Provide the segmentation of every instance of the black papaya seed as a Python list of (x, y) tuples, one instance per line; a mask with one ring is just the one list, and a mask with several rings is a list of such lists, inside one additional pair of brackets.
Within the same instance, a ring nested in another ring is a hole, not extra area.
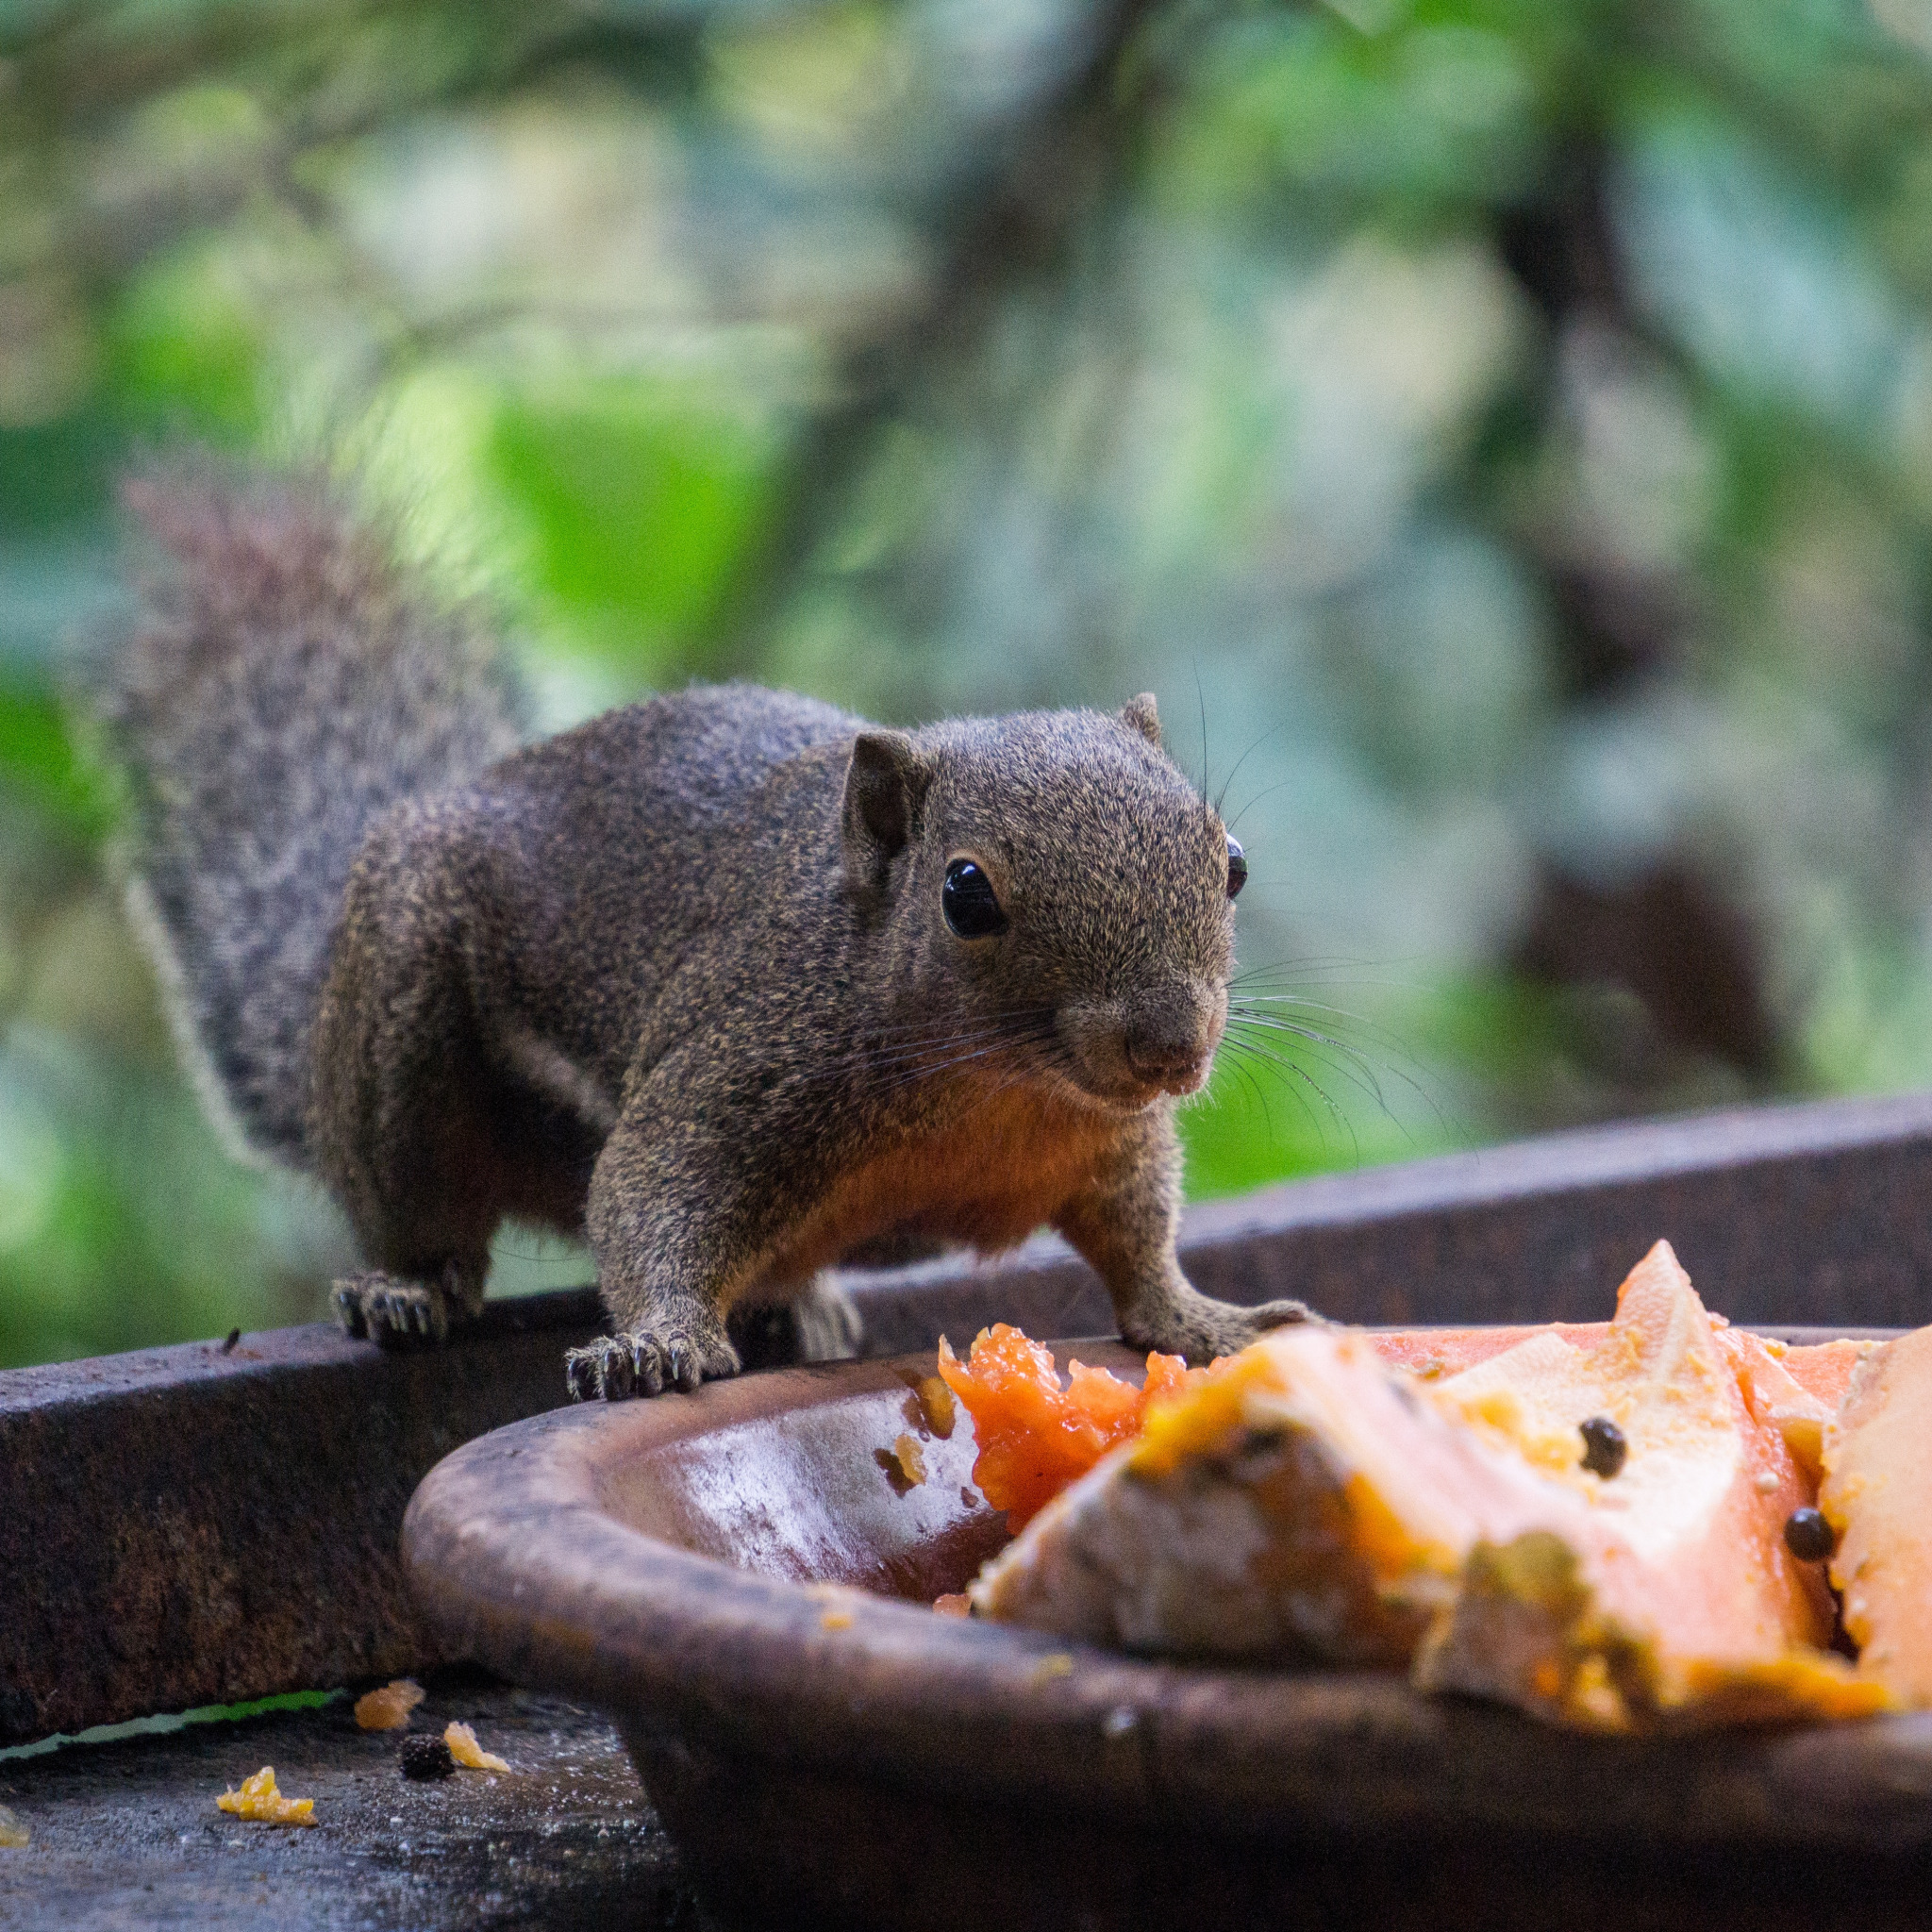
[(1791, 1554), (1802, 1562), (1823, 1562), (1835, 1552), (1836, 1538), (1830, 1524), (1819, 1509), (1807, 1507), (1795, 1509), (1787, 1519), (1784, 1528), (1785, 1542)]
[(1581, 1465), (1606, 1480), (1616, 1476), (1624, 1466), (1627, 1456), (1627, 1441), (1622, 1429), (1607, 1417), (1594, 1416), (1584, 1421), (1578, 1427), (1585, 1446)]

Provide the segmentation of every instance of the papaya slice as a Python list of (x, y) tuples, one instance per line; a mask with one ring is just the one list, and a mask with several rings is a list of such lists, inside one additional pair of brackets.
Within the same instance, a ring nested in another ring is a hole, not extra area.
[(1859, 1647), (1858, 1674), (1910, 1707), (1932, 1707), (1932, 1328), (1923, 1328), (1888, 1342), (1869, 1345), (1852, 1375), (1844, 1403), (1825, 1430), (1820, 1507), (1840, 1538), (1830, 1574), (1842, 1593), (1845, 1628)]
[(1607, 1323), (1504, 1325), (1460, 1329), (1424, 1329), (1394, 1331), (1370, 1331), (1370, 1341), (1380, 1359), (1391, 1366), (1407, 1369), (1425, 1381), (1439, 1380), (1477, 1365), (1538, 1335), (1552, 1332), (1579, 1346), (1602, 1338), (1607, 1327)]
[[(941, 1339), (939, 1377), (929, 1378), (931, 1391), (949, 1405), (942, 1434), (951, 1434), (951, 1401), (956, 1393), (974, 1420), (977, 1450), (974, 1481), (1016, 1530), (1111, 1449), (1138, 1434), (1150, 1403), (1180, 1392), (1210, 1371), (1188, 1369), (1179, 1357), (1149, 1354), (1144, 1386), (1139, 1389), (1104, 1370), (1074, 1361), (1064, 1389), (1051, 1352), (1010, 1324), (999, 1324), (980, 1332), (963, 1363)], [(1753, 1414), (1783, 1430), (1801, 1467), (1817, 1481), (1824, 1424), (1837, 1409), (1858, 1355), (1874, 1344), (1850, 1341), (1792, 1348), (1729, 1330), (1711, 1318), (1753, 1389)], [(1379, 1359), (1431, 1383), (1443, 1381), (1540, 1337), (1555, 1337), (1580, 1349), (1602, 1341), (1609, 1324), (1560, 1324), (1363, 1332)]]
[(1842, 1403), (1857, 1365), (1879, 1344), (1869, 1341), (1843, 1339), (1819, 1344), (1789, 1346), (1768, 1341), (1763, 1344), (1775, 1357), (1788, 1374), (1807, 1392), (1834, 1413)]
[(1809, 1499), (1810, 1485), (1776, 1414), (1780, 1406), (1812, 1401), (1760, 1342), (1713, 1323), (1666, 1243), (1658, 1243), (1622, 1286), (1616, 1318), (1601, 1343), (1559, 1360), (1554, 1343), (1538, 1337), (1441, 1386), (1477, 1427), (1516, 1441), (1526, 1459), (1552, 1474), (1563, 1430), (1588, 1412), (1614, 1422), (1628, 1448), (1623, 1469), (1580, 1495), (1583, 1509), (1511, 1544), (1473, 1548), (1461, 1590), (1417, 1653), (1413, 1674), (1420, 1687), (1497, 1696), (1561, 1724), (1604, 1730), (1866, 1714), (1887, 1704), (1828, 1651), (1833, 1610), (1817, 1566), (1800, 1563), (1784, 1544), (1784, 1522)]
[(1142, 1436), (1114, 1451), (1054, 1502), (979, 1575), (971, 1592), (976, 1612), (1088, 1641), (1151, 1652), (1235, 1657), (1311, 1657), (1354, 1663), (1405, 1665), (1436, 1610), (1449, 1598), (1467, 1549), (1481, 1536), (1507, 1538), (1538, 1520), (1550, 1502), (1544, 1486), (1518, 1455), (1492, 1447), (1443, 1407), (1427, 1385), (1384, 1365), (1370, 1339), (1355, 1331), (1295, 1327), (1267, 1337), (1150, 1411)]
[[(975, 1611), (1091, 1641), (1170, 1654), (1409, 1665), (1421, 1687), (1499, 1697), (1557, 1724), (1602, 1730), (1862, 1713), (1886, 1707), (1890, 1694), (1827, 1652), (1833, 1609), (1818, 1566), (1798, 1563), (1782, 1541), (1785, 1519), (1812, 1493), (1778, 1410), (1823, 1407), (1763, 1344), (1712, 1322), (1667, 1245), (1660, 1242), (1624, 1284), (1612, 1324), (1532, 1331), (1457, 1372), (1428, 1379), (1385, 1360), (1391, 1338), (1334, 1329), (1282, 1330), (1149, 1406), (1141, 1436), (1107, 1453), (982, 1572), (972, 1591)], [(1624, 1457), (1609, 1475), (1582, 1467), (1581, 1423), (1620, 1430)]]
[(1738, 1330), (1718, 1327), (1715, 1337), (1736, 1369), (1746, 1404), (1757, 1423), (1781, 1434), (1797, 1465), (1814, 1487), (1822, 1477), (1824, 1434), (1839, 1407), (1858, 1354), (1875, 1343), (1845, 1341), (1791, 1350)]

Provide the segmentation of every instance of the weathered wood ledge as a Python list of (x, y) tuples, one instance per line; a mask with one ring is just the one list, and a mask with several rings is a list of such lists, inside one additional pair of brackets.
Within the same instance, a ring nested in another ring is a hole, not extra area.
[[(387, 1354), (320, 1324), (248, 1336), (233, 1350), (192, 1344), (0, 1374), (0, 1744), (117, 1720), (420, 1669), (432, 1659), (399, 1574), (395, 1542), (404, 1507), (426, 1469), (462, 1441), (561, 1401), (560, 1350), (593, 1331), (599, 1311), (588, 1288), (491, 1305), (478, 1328), (436, 1353)], [(1198, 1287), (1238, 1302), (1297, 1294), (1337, 1318), (1374, 1324), (1599, 1318), (1620, 1276), (1657, 1236), (1671, 1239), (1711, 1307), (1760, 1326), (1898, 1326), (1932, 1320), (1932, 1095), (1735, 1111), (1677, 1122), (1622, 1125), (1278, 1187), (1190, 1213), (1182, 1255)], [(1108, 1332), (1111, 1314), (1092, 1274), (1057, 1241), (1040, 1240), (990, 1266), (954, 1260), (850, 1278), (876, 1354), (929, 1347), (942, 1331), (961, 1344), (986, 1322), (1008, 1318), (1041, 1335)]]

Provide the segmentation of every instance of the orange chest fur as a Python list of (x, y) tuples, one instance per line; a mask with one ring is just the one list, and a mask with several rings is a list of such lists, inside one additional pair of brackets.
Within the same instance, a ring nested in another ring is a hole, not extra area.
[(906, 1139), (837, 1177), (762, 1272), (771, 1285), (803, 1280), (864, 1241), (902, 1231), (994, 1252), (1012, 1245), (1044, 1224), (1089, 1180), (1112, 1141), (1108, 1123), (1018, 1091), (972, 1105), (950, 1124)]

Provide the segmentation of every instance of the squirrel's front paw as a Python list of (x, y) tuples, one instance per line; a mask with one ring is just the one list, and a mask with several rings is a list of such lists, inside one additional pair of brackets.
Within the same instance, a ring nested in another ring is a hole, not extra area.
[(709, 1335), (690, 1330), (651, 1328), (595, 1340), (565, 1353), (566, 1379), (573, 1398), (580, 1401), (597, 1397), (614, 1401), (635, 1395), (658, 1395), (669, 1389), (694, 1391), (705, 1379), (719, 1379), (740, 1373), (740, 1356), (721, 1329)]
[(373, 1339), (387, 1347), (446, 1340), (450, 1324), (450, 1300), (440, 1287), (427, 1283), (401, 1280), (379, 1272), (369, 1272), (334, 1283), (331, 1299), (336, 1320), (351, 1337)]
[(1133, 1346), (1183, 1356), (1191, 1365), (1199, 1366), (1220, 1357), (1234, 1355), (1257, 1341), (1263, 1332), (1287, 1324), (1303, 1323), (1323, 1324), (1323, 1319), (1299, 1301), (1286, 1299), (1253, 1307), (1241, 1307), (1210, 1299), (1190, 1289), (1177, 1292), (1137, 1321), (1123, 1322), (1122, 1337)]
[(1236, 1354), (1258, 1341), (1265, 1332), (1286, 1325), (1312, 1323), (1320, 1326), (1323, 1321), (1301, 1301), (1286, 1299), (1253, 1307), (1239, 1307), (1208, 1301), (1205, 1308), (1192, 1312), (1191, 1326), (1198, 1325), (1198, 1332), (1190, 1335), (1182, 1352), (1191, 1365)]

